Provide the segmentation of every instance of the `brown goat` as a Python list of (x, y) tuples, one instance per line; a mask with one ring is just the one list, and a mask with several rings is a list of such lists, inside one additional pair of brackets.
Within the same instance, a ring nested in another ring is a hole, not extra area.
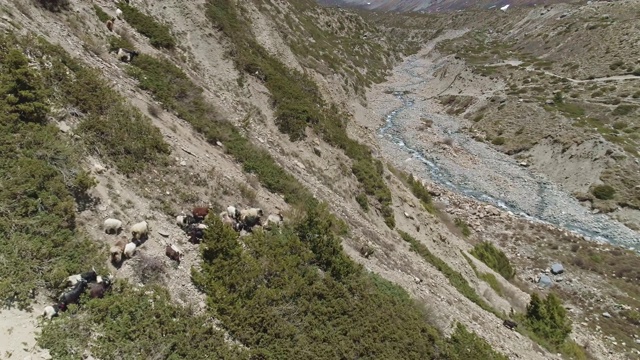
[(116, 19), (114, 18), (112, 18), (106, 22), (106, 25), (109, 31), (113, 31), (114, 24)]

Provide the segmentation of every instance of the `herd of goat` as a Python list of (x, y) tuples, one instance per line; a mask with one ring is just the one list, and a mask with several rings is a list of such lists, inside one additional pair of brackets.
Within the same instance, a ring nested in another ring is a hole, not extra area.
[[(104, 277), (97, 275), (96, 270), (92, 270), (84, 273), (69, 276), (66, 280), (67, 289), (58, 298), (56, 304), (45, 307), (43, 316), (49, 320), (61, 311), (66, 311), (68, 305), (77, 304), (82, 294), (88, 289), (90, 298), (102, 298), (111, 285), (113, 279), (111, 275)], [(233, 206), (229, 206), (225, 211), (221, 212), (219, 216), (224, 225), (229, 226), (239, 233), (250, 232), (258, 228), (270, 230), (280, 226), (284, 220), (281, 213), (271, 214), (263, 221), (264, 213), (261, 208), (252, 208), (240, 210)], [(129, 240), (125, 237), (116, 241), (110, 248), (110, 261), (114, 266), (118, 266), (127, 258), (131, 258), (135, 253), (137, 248), (148, 239), (150, 227), (147, 221), (142, 221), (134, 224), (129, 228), (133, 239)], [(176, 217), (176, 223), (185, 231), (190, 243), (197, 244), (202, 240), (207, 225), (202, 222), (208, 216), (210, 211), (209, 207), (194, 207), (190, 215), (180, 215)], [(104, 231), (109, 234), (120, 234), (123, 224), (121, 220), (111, 218), (104, 220)], [(174, 244), (167, 244), (165, 248), (165, 256), (179, 263), (184, 253)]]

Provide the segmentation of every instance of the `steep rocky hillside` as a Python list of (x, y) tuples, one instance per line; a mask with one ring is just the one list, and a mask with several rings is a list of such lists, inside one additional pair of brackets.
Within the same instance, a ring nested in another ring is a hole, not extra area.
[[(239, 2), (220, 0), (145, 2), (23, 0), (0, 5), (2, 142), (0, 224), (2, 262), (0, 268), (0, 294), (5, 306), (0, 314), (0, 358), (109, 359), (188, 358), (298, 359), (303, 358), (466, 359), (471, 352), (481, 359), (633, 358), (640, 347), (631, 330), (638, 322), (637, 255), (620, 249), (598, 245), (555, 225), (537, 223), (425, 180), (407, 155), (381, 141), (378, 131), (394, 108), (416, 95), (457, 122), (507, 87), (505, 80), (489, 79), (468, 59), (446, 56), (498, 18), (487, 17), (467, 29), (468, 14), (387, 18), (318, 6), (308, 0)], [(103, 299), (84, 297), (48, 322), (39, 316), (64, 290), (65, 277), (93, 269), (116, 280)], [(236, 233), (216, 216), (228, 206), (262, 208), (266, 214), (283, 213), (284, 227)], [(440, 155), (473, 161), (460, 145), (440, 134), (441, 119), (411, 117), (407, 127)], [(109, 262), (109, 249), (120, 237), (129, 237), (131, 224), (144, 220), (150, 224), (150, 236), (118, 267)], [(211, 207), (202, 244), (192, 244), (174, 219), (197, 206)], [(471, 106), (447, 84), (460, 78), (445, 67), (466, 69), (463, 76), (484, 85), (471, 94)], [(565, 264), (567, 281), (555, 276), (552, 290), (536, 287), (536, 275), (558, 260)], [(102, 225), (108, 217), (124, 222), (122, 235), (107, 234)], [(178, 264), (163, 254), (167, 244), (179, 245), (185, 255)], [(129, 64), (116, 58), (119, 47), (139, 52)], [(439, 77), (439, 81), (427, 87), (413, 75)], [(110, 31), (104, 23), (116, 15), (116, 7), (123, 11)], [(515, 331), (502, 325), (505, 318), (520, 324)], [(420, 75), (404, 71), (419, 60)], [(602, 276), (614, 273), (616, 281), (605, 281)]]

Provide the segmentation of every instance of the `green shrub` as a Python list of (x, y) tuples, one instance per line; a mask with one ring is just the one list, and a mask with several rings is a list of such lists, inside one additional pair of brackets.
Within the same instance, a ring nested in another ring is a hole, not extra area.
[(554, 345), (559, 346), (563, 344), (571, 331), (571, 320), (567, 317), (566, 312), (559, 298), (551, 292), (544, 300), (539, 297), (537, 293), (533, 293), (525, 316), (526, 326), (537, 335)]
[(455, 218), (454, 221), (455, 226), (459, 228), (460, 229), (463, 236), (468, 237), (470, 234), (471, 236), (471, 231), (467, 223), (463, 220), (459, 218)]
[(74, 77), (68, 76), (60, 84), (65, 90), (65, 95), (69, 104), (85, 114), (85, 118), (80, 122), (76, 130), (83, 135), (85, 141), (90, 149), (97, 149), (104, 159), (113, 161), (123, 174), (141, 173), (148, 165), (165, 163), (170, 150), (161, 133), (139, 110), (127, 104), (123, 97), (111, 89), (96, 70), (80, 67), (74, 73)]
[(450, 343), (453, 343), (452, 359), (468, 359), (472, 358), (477, 359), (484, 359), (507, 360), (508, 357), (494, 350), (490, 345), (480, 338), (474, 333), (467, 331), (466, 327), (460, 323), (457, 323), (454, 331), (451, 336)]
[[(43, 51), (50, 48), (37, 38), (17, 38), (3, 34), (0, 38), (0, 150), (0, 202), (2, 206), (0, 213), (0, 251), (3, 255), (0, 264), (0, 299), (4, 306), (16, 306), (20, 308), (29, 308), (37, 289), (56, 289), (62, 279), (70, 274), (86, 271), (91, 265), (101, 270), (104, 259), (98, 246), (76, 230), (74, 197), (84, 200), (88, 189), (95, 185), (95, 180), (80, 168), (81, 152), (69, 139), (62, 136), (58, 128), (46, 121), (50, 104), (57, 104), (57, 98), (64, 98), (49, 81), (66, 73), (67, 68), (60, 66), (50, 52), (48, 61), (54, 60), (50, 67), (44, 66)], [(31, 67), (25, 53), (35, 54), (37, 69)]]
[(470, 252), (473, 256), (480, 260), (492, 269), (508, 280), (512, 279), (515, 274), (515, 271), (511, 265), (509, 260), (504, 253), (489, 242), (484, 241), (476, 245)]
[(135, 50), (135, 48), (133, 44), (126, 38), (125, 37), (109, 36), (108, 40), (109, 44), (109, 51), (116, 51), (120, 48), (128, 49), (131, 50)]
[(367, 212), (369, 210), (369, 206), (368, 201), (366, 194), (362, 193), (359, 193), (359, 194), (355, 196), (355, 199), (358, 204), (359, 204), (363, 211)]
[[(403, 290), (377, 277), (368, 276), (342, 252), (339, 241), (329, 228), (329, 220), (312, 207), (296, 229), (285, 227), (281, 234), (260, 232), (244, 239), (248, 250), (243, 251), (233, 230), (225, 226), (216, 218), (211, 219), (205, 235), (202, 271), (192, 273), (196, 284), (210, 296), (208, 302), (216, 316), (239, 341), (254, 350), (260, 350), (273, 356), (293, 359), (308, 356), (315, 359), (333, 358), (338, 353), (350, 358), (366, 355), (381, 358), (416, 358), (436, 355), (434, 343), (439, 340), (439, 334), (424, 321), (425, 316)], [(367, 331), (378, 324), (386, 324), (378, 331)], [(376, 316), (365, 315), (372, 308), (376, 308)], [(349, 346), (357, 341), (359, 346)], [(316, 266), (324, 271), (321, 275)]]
[(612, 186), (608, 185), (600, 185), (593, 187), (591, 193), (597, 198), (603, 200), (610, 200), (614, 198), (615, 196), (616, 191), (615, 190)]
[(398, 232), (404, 241), (408, 242), (411, 246), (411, 250), (416, 252), (424, 259), (435, 267), (446, 276), (452, 286), (456, 288), (458, 292), (487, 311), (494, 313), (497, 317), (503, 316), (500, 314), (482, 299), (469, 284), (462, 274), (454, 270), (444, 261), (431, 253), (427, 247), (408, 234), (398, 229)]
[(491, 273), (479, 273), (478, 275), (479, 279), (480, 279), (486, 282), (498, 295), (502, 296), (503, 291), (502, 287), (495, 276)]
[(412, 174), (402, 172), (397, 175), (408, 185), (408, 186), (412, 193), (419, 199), (425, 210), (435, 215), (436, 210), (433, 205), (432, 198), (429, 192), (423, 185), (420, 181), (414, 178)]
[(96, 15), (101, 22), (105, 23), (113, 17), (111, 16), (104, 11), (99, 5), (95, 4), (93, 6)]
[(622, 116), (627, 115), (637, 109), (637, 105), (633, 105), (623, 104), (624, 105), (619, 105), (612, 111), (612, 115), (617, 116)]
[(87, 350), (95, 357), (106, 360), (151, 358), (164, 359), (197, 359), (206, 356), (217, 359), (249, 359), (250, 351), (240, 349), (225, 342), (223, 331), (215, 329), (210, 317), (193, 315), (190, 309), (175, 305), (166, 289), (156, 286), (138, 288), (123, 282), (115, 283), (103, 299), (94, 299), (81, 302), (81, 309), (75, 306), (44, 326), (38, 341), (39, 345), (48, 349), (55, 359), (74, 359)]
[(636, 76), (640, 76), (640, 68), (637, 68), (631, 73)]
[(491, 141), (492, 143), (493, 144), (498, 146), (506, 144), (504, 143), (506, 142), (504, 137), (499, 137), (501, 136), (495, 138)]
[(121, 1), (118, 4), (118, 8), (122, 9), (124, 20), (140, 33), (148, 38), (151, 45), (157, 48), (162, 48), (171, 49), (175, 47), (176, 43), (175, 39), (171, 33), (170, 28), (166, 25), (158, 23), (153, 17), (145, 14), (136, 8)]
[[(332, 228), (332, 220), (325, 207), (310, 203), (303, 218), (284, 227), (281, 232), (256, 232), (243, 239), (245, 250), (237, 240), (237, 234), (215, 217), (207, 220), (209, 227), (206, 231), (202, 248), (203, 263), (200, 271), (192, 270), (193, 282), (207, 294), (210, 309), (232, 336), (256, 353), (275, 358), (297, 359), (301, 358), (332, 359), (337, 357), (395, 359), (455, 358), (473, 348), (487, 358), (495, 358), (486, 342), (462, 328), (457, 330), (450, 340), (445, 340), (439, 332), (428, 323), (428, 314), (401, 288), (375, 275), (367, 273), (343, 252), (336, 232)], [(377, 309), (374, 316), (370, 310)]]

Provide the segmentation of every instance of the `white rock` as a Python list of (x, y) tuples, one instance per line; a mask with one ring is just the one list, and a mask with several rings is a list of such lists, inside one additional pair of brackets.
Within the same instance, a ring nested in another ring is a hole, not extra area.
[(606, 318), (611, 318), (611, 314), (607, 313), (609, 312), (605, 312), (601, 315)]

